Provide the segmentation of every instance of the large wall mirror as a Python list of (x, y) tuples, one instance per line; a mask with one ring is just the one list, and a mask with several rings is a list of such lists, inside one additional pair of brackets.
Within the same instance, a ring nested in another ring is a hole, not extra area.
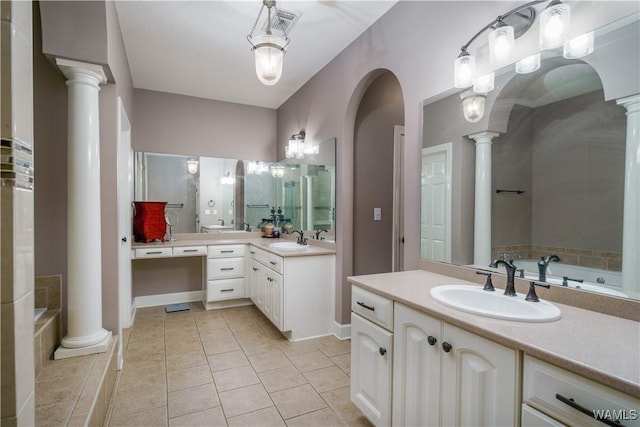
[[(636, 95), (640, 72), (638, 50), (640, 30), (638, 13), (596, 31), (594, 58), (564, 59), (561, 51), (543, 51), (541, 68), (531, 74), (516, 74), (512, 65), (496, 72), (495, 90), (487, 96), (485, 116), (480, 123), (468, 123), (463, 117), (459, 91), (452, 91), (425, 102), (423, 109), (423, 144), (421, 224), (421, 258), (486, 269), (490, 261), (477, 262), (478, 249), (473, 247), (481, 239), (486, 239), (491, 259), (513, 259), (520, 277), (536, 280), (541, 278), (538, 266), (541, 260), (548, 260), (545, 282), (618, 297), (639, 299), (640, 293), (640, 277), (623, 277), (623, 243), (626, 223), (637, 232), (638, 217), (625, 219), (624, 206), (628, 191), (638, 193), (639, 182), (625, 183), (625, 165), (627, 138), (627, 110), (603, 86), (603, 81), (618, 80), (618, 92), (628, 77), (635, 80), (626, 96)], [(489, 171), (491, 175), (490, 216), (485, 236), (473, 234), (478, 222), (476, 200), (481, 197), (476, 186), (477, 147), (480, 141), (490, 142)], [(602, 61), (623, 57), (623, 62), (603, 67)]]
[(167, 201), (166, 217), (173, 233), (212, 233), (245, 231), (249, 228), (255, 232), (263, 221), (271, 220), (285, 231), (290, 229), (312, 231), (309, 235), (327, 240), (335, 240), (335, 137), (319, 144), (319, 152), (294, 161), (272, 163), (253, 161), (143, 152), (135, 152), (135, 201)]

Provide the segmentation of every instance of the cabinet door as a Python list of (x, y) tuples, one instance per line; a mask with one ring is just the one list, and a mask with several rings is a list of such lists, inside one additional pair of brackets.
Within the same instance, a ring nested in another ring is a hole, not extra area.
[(443, 340), (441, 350), (445, 348), (445, 342), (452, 346), (449, 352), (442, 351), (442, 425), (487, 426), (509, 426), (518, 425), (516, 397), (518, 393), (516, 366), (516, 351), (444, 323), (443, 330)]
[(283, 285), (282, 276), (278, 274), (270, 274), (269, 294), (270, 293), (269, 299), (271, 307), (270, 306), (271, 321), (279, 330), (283, 330)]
[(258, 284), (259, 278), (261, 271), (261, 264), (251, 258), (248, 274), (249, 280), (249, 298), (255, 303), (253, 304), (259, 305), (258, 298)]
[(392, 339), (392, 334), (352, 312), (351, 319), (351, 400), (363, 413), (367, 418), (377, 426), (390, 426), (391, 398)]
[(399, 304), (395, 304), (394, 311), (393, 400), (393, 425), (400, 426), (435, 426), (440, 425), (440, 360), (441, 356), (440, 343), (442, 325), (441, 321), (411, 309)]

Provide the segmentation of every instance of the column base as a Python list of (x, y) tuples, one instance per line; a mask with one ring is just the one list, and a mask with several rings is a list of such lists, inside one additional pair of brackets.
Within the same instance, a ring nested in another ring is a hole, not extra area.
[(103, 353), (107, 351), (112, 334), (110, 331), (106, 331), (107, 334), (104, 340), (96, 344), (84, 347), (78, 348), (67, 348), (62, 346), (58, 347), (54, 353), (54, 359), (57, 360), (87, 355), (92, 354)]

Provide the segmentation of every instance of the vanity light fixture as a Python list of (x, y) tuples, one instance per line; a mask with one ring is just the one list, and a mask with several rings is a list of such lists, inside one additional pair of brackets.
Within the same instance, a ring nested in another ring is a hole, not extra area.
[(273, 177), (275, 178), (278, 177), (282, 178), (284, 175), (285, 168), (281, 165), (273, 165), (271, 168), (271, 172)]
[(593, 52), (594, 48), (594, 33), (590, 32), (576, 37), (564, 43), (563, 50), (563, 57), (567, 59), (574, 59), (583, 57), (588, 55)]
[(189, 174), (196, 174), (198, 170), (198, 164), (199, 164), (198, 160), (192, 158), (187, 160), (187, 170)]
[(477, 78), (474, 83), (473, 88), (473, 92), (480, 93), (485, 93), (485, 94), (490, 92), (494, 89), (495, 85), (495, 72), (491, 72)]
[(305, 152), (305, 130), (299, 132), (301, 133), (292, 135), (285, 150), (285, 157), (290, 158), (303, 159)]
[(261, 161), (249, 161), (247, 165), (247, 173), (252, 174), (261, 174), (268, 171), (269, 169), (268, 165), (265, 163)]
[(552, 0), (541, 14), (540, 19), (539, 46), (541, 50), (552, 49), (563, 45), (567, 38), (570, 24), (570, 7), (559, 0)]
[(460, 95), (462, 100), (463, 112), (465, 119), (470, 123), (475, 123), (481, 120), (484, 115), (485, 105), (485, 94), (480, 93), (476, 93), (470, 90)]
[(531, 73), (536, 71), (540, 68), (541, 64), (541, 55), (542, 54), (538, 53), (522, 59), (516, 62), (515, 69), (516, 73), (521, 74), (526, 74)]
[(514, 49), (515, 42), (514, 31), (514, 27), (509, 25), (505, 24), (502, 17), (499, 17), (494, 29), (488, 35), (491, 64), (497, 67), (500, 67), (509, 63)]
[[(282, 31), (284, 38), (272, 33), (272, 9), (275, 9), (276, 0), (263, 0), (263, 3), (250, 34), (247, 37), (254, 55), (256, 73), (261, 83), (268, 86), (272, 86), (278, 83), (282, 75), (285, 50), (290, 41), (285, 31)], [(266, 29), (265, 33), (254, 37), (254, 31), (266, 6), (268, 12)]]

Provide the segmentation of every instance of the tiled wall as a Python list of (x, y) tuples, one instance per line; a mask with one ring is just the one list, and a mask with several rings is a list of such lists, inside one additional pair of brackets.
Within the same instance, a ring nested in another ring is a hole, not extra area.
[(61, 285), (62, 278), (59, 274), (55, 276), (35, 277), (35, 308), (46, 307), (47, 311), (44, 314), (34, 325), (34, 360), (35, 378), (37, 379), (44, 365), (53, 358), (53, 353), (60, 344), (61, 340)]
[(553, 254), (559, 255), (563, 263), (573, 265), (615, 271), (621, 271), (622, 261), (622, 252), (613, 252), (581, 249), (533, 245), (509, 245), (507, 246), (496, 246), (492, 247), (492, 259), (504, 258), (507, 259), (536, 259)]

